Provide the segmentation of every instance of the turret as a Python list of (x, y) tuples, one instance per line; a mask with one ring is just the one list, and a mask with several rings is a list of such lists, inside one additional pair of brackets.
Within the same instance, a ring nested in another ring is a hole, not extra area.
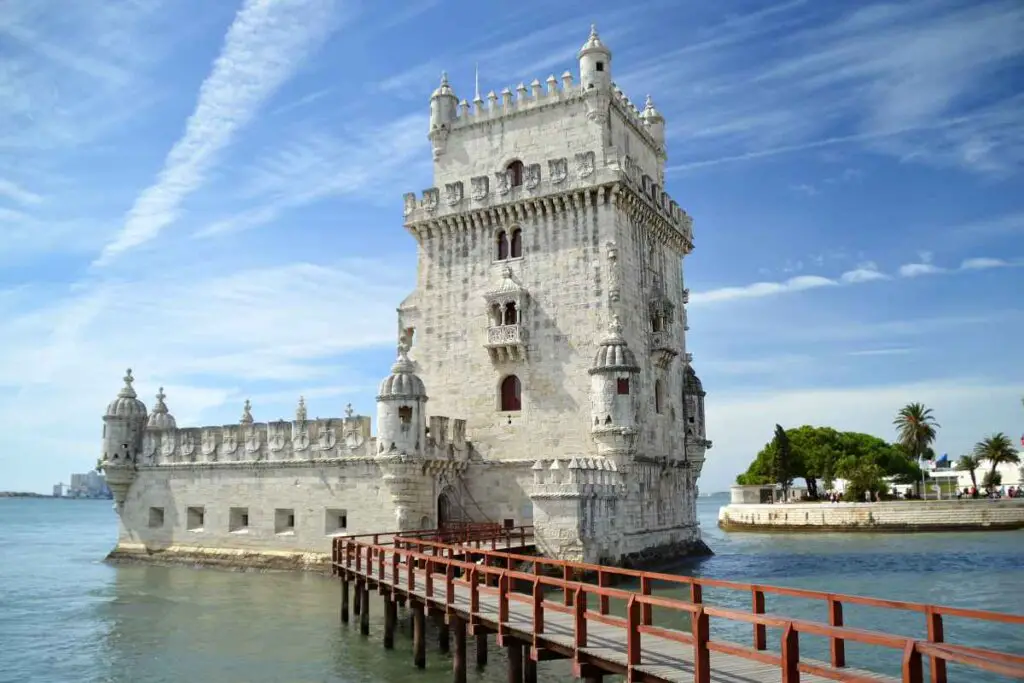
[(702, 384), (689, 362), (684, 367), (682, 395), (683, 403), (683, 414), (685, 425), (685, 439), (686, 459), (703, 462), (705, 451), (711, 447), (711, 442), (706, 437), (705, 408), (705, 393)]
[(662, 152), (665, 147), (665, 121), (662, 115), (655, 107), (651, 96), (647, 95), (645, 107), (641, 113), (641, 117), (647, 129), (658, 144)]
[(430, 100), (430, 130), (428, 136), (432, 144), (434, 160), (438, 159), (444, 152), (448, 136), (451, 130), (452, 125), (457, 118), (458, 106), (458, 100), (448, 81), (446, 73), (442, 73), (441, 82), (438, 88), (432, 94)]
[(164, 400), (166, 398), (163, 387), (160, 387), (156, 397), (156, 402), (149, 417), (147, 425), (147, 429), (152, 430), (172, 430), (176, 429), (176, 423), (175, 419), (169, 410)]
[(108, 485), (113, 495), (116, 509), (120, 510), (135, 476), (137, 460), (142, 449), (143, 432), (147, 424), (147, 409), (144, 403), (138, 399), (132, 385), (134, 380), (131, 369), (128, 369), (124, 378), (124, 386), (113, 401), (109, 403), (104, 418), (104, 430), (102, 462)]
[(611, 65), (612, 57), (611, 52), (601, 41), (596, 30), (596, 26), (592, 25), (589, 37), (578, 53), (580, 72), (581, 86), (584, 91), (594, 88), (599, 89), (611, 89)]
[(634, 380), (640, 369), (635, 357), (622, 335), (622, 327), (617, 315), (612, 317), (608, 333), (599, 343), (592, 367), (587, 371), (591, 376), (591, 430), (598, 447), (598, 453), (605, 456), (629, 455), (635, 442), (636, 428), (633, 396), (635, 391)]
[(425, 405), (427, 398), (423, 381), (415, 374), (413, 364), (408, 357), (408, 347), (403, 341), (398, 348), (398, 356), (389, 376), (382, 381), (377, 397), (378, 455), (418, 455), (423, 453), (426, 445), (426, 424)]

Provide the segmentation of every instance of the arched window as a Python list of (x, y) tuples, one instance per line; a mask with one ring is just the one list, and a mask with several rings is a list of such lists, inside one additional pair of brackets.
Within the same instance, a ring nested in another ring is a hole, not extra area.
[(665, 400), (664, 392), (664, 385), (661, 379), (655, 381), (655, 409), (656, 413), (663, 413)]
[(500, 401), (501, 411), (508, 412), (517, 411), (521, 411), (521, 386), (520, 381), (516, 375), (509, 375), (502, 380), (500, 387)]
[(524, 166), (522, 162), (517, 160), (510, 163), (507, 168), (510, 186), (513, 187), (520, 187), (523, 183), (523, 174)]
[(516, 304), (513, 302), (507, 302), (504, 308), (504, 314), (502, 324), (505, 325), (514, 325), (518, 324), (518, 318)]
[(522, 230), (517, 228), (512, 231), (510, 254), (511, 258), (520, 258), (522, 255)]
[(497, 246), (497, 260), (506, 260), (508, 257), (508, 247), (509, 247), (507, 234), (503, 229), (496, 234)]
[(491, 308), (491, 326), (498, 326), (502, 325), (503, 318), (503, 314), (502, 307), (498, 304), (493, 304)]

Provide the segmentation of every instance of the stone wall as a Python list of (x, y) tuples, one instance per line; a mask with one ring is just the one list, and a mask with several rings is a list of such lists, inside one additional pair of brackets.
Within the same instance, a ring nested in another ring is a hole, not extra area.
[(906, 501), (871, 503), (743, 504), (722, 506), (719, 513), (719, 527), (729, 531), (866, 531), (871, 532), (988, 530), (1005, 529), (1024, 529), (1024, 499), (1002, 499), (998, 500), (925, 501)]

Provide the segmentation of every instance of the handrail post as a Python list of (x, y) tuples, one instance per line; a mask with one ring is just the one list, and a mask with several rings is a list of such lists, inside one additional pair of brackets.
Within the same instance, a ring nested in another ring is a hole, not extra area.
[(450, 563), (446, 565), (446, 604), (450, 605), (454, 603), (455, 592), (454, 585), (455, 566)]
[[(918, 650), (916, 642), (912, 640), (908, 640), (903, 652), (902, 669), (902, 683), (923, 683), (923, 666), (921, 654)], [(934, 667), (933, 670), (933, 677), (934, 679)]]
[(532, 595), (533, 621), (533, 631), (536, 643), (536, 637), (544, 632), (543, 586), (539, 578), (535, 578), (533, 582)]
[[(603, 594), (599, 596), (599, 613), (606, 616), (609, 612), (609, 597)], [(598, 586), (603, 588), (608, 586), (607, 574), (602, 569), (598, 569)]]
[(708, 648), (708, 643), (710, 639), (710, 630), (709, 617), (701, 605), (691, 617), (691, 629), (693, 638), (694, 654), (694, 683), (710, 683), (710, 652)]
[[(942, 614), (936, 611), (930, 606), (926, 610), (928, 642), (935, 644), (944, 642), (944, 634)], [(931, 683), (947, 683), (946, 660), (931, 654), (930, 659)]]
[[(764, 624), (755, 623), (753, 626), (753, 645), (755, 650), (767, 650), (766, 628)], [(765, 612), (765, 598), (764, 593), (755, 586), (752, 589), (752, 613), (758, 615), (763, 615)]]
[(392, 585), (397, 587), (399, 583), (399, 567), (400, 555), (398, 551), (394, 551), (391, 557), (392, 571)]
[(586, 619), (587, 603), (587, 595), (582, 586), (583, 585), (579, 585), (575, 592), (573, 603), (574, 627), (574, 644), (578, 654), (579, 649), (587, 646), (587, 623)]
[(790, 621), (786, 626), (782, 635), (781, 644), (782, 683), (799, 683), (800, 678), (799, 663), (799, 634)]
[(631, 595), (627, 604), (627, 640), (626, 644), (627, 656), (627, 664), (630, 668), (641, 664), (641, 634), (639, 629), (642, 619), (641, 603), (637, 599), (635, 595)]
[(357, 547), (355, 554), (355, 571), (360, 573), (361, 569), (362, 555), (361, 549)]
[(702, 585), (695, 580), (692, 580), (690, 584), (690, 595), (691, 603), (696, 604), (701, 604), (703, 600), (702, 593)]
[[(641, 608), (642, 618), (642, 624), (648, 626), (652, 625), (652, 605), (647, 602), (643, 603)], [(641, 576), (641, 594), (645, 596), (650, 596), (652, 593), (651, 579), (646, 575)]]
[(471, 623), (473, 618), (479, 611), (479, 596), (478, 575), (478, 571), (475, 567), (469, 570), (470, 594), (470, 611)]
[(426, 560), (425, 575), (425, 596), (430, 599), (433, 595), (433, 562), (432, 558), (428, 556)]
[[(845, 667), (845, 640), (841, 637), (833, 635), (830, 639), (831, 663), (834, 668), (840, 668)], [(829, 622), (830, 626), (840, 628), (844, 626), (843, 613), (843, 603), (831, 595), (828, 598)]]
[(410, 552), (406, 555), (407, 591), (411, 599), (415, 586), (415, 559)]
[(498, 583), (498, 639), (499, 645), (502, 645), (507, 623), (509, 618), (509, 578), (507, 573), (503, 572), (500, 577)]
[(563, 589), (563, 602), (565, 606), (573, 606), (573, 593), (569, 585), (572, 578), (572, 570), (568, 564), (562, 564), (562, 579), (564, 584)]

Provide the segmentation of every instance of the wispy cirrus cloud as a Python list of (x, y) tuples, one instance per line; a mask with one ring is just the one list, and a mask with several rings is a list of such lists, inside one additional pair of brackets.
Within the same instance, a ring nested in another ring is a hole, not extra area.
[(16, 203), (24, 205), (34, 205), (43, 202), (43, 197), (20, 186), (12, 181), (0, 177), (0, 197), (4, 197)]
[[(895, 276), (880, 271), (873, 263), (867, 263), (833, 277), (814, 275), (803, 275), (776, 282), (759, 282), (742, 286), (734, 286), (692, 293), (690, 297), (691, 305), (706, 305), (738, 300), (760, 298), (816, 289), (890, 280)], [(958, 273), (1024, 265), (1024, 259), (1014, 261), (985, 257), (966, 259), (957, 267), (945, 268), (932, 263), (930, 255), (923, 253), (919, 262), (903, 264), (897, 269), (895, 277), (904, 279), (933, 275)]]
[(333, 0), (293, 0), (271, 3), (247, 0), (234, 19), (212, 70), (200, 88), (199, 99), (182, 136), (173, 146), (156, 181), (137, 198), (120, 232), (105, 247), (94, 265), (105, 266), (122, 253), (153, 239), (177, 218), (183, 201), (203, 184), (209, 171), (216, 163), (222, 150), (231, 144), (237, 132), (246, 126), (268, 99), (320, 45), (335, 25)]

